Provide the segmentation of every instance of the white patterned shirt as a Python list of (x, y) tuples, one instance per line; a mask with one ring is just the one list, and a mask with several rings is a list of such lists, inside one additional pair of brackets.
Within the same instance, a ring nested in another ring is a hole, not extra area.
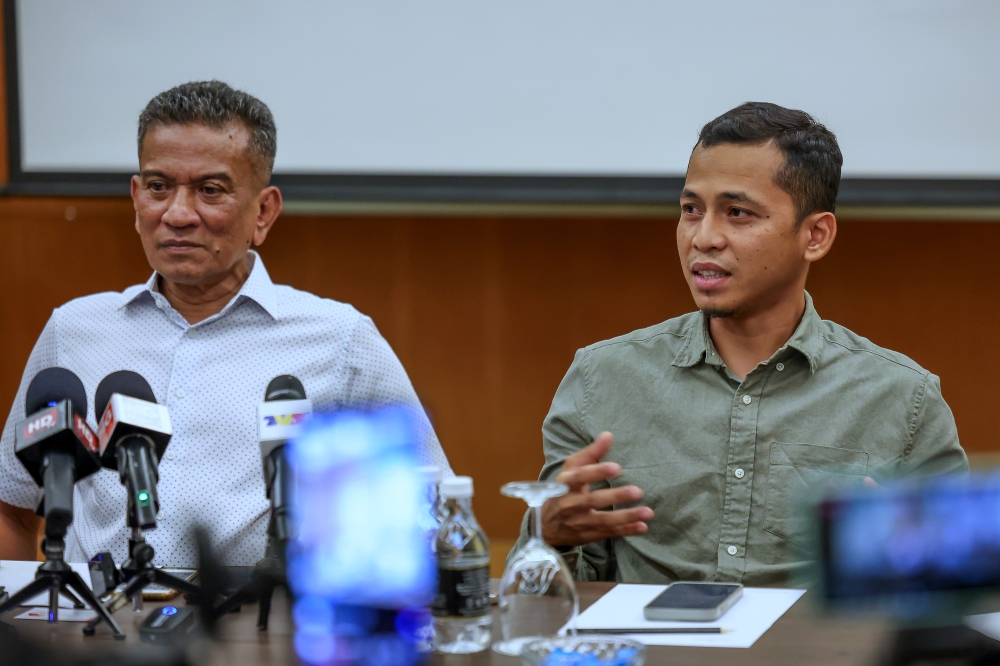
[[(196, 554), (190, 531), (198, 523), (210, 528), (214, 547), (228, 565), (251, 566), (264, 555), (270, 504), (266, 497), (257, 438), (256, 409), (270, 380), (281, 374), (298, 376), (317, 411), (339, 406), (390, 403), (414, 406), (422, 418), (422, 464), (436, 465), (449, 477), (451, 469), (402, 365), (370, 319), (350, 306), (272, 282), (257, 253), (251, 253), (252, 272), (237, 295), (217, 314), (191, 326), (158, 291), (156, 272), (145, 285), (78, 298), (55, 309), (32, 351), (0, 441), (0, 500), (18, 507), (34, 507), (38, 487), (14, 455), (13, 425), (25, 416), (25, 392), (31, 379), (44, 368), (61, 365), (80, 376), (88, 395), (88, 423), (95, 428), (94, 393), (100, 381), (115, 370), (132, 370), (147, 379), (159, 403), (168, 406), (174, 434), (159, 467), (158, 495), (161, 508), (157, 528), (146, 533), (158, 566), (195, 566)], [(85, 561), (99, 551), (110, 551), (119, 564), (127, 555), (126, 492), (116, 471), (105, 469), (75, 484), (74, 519), (67, 536), (67, 561)]]

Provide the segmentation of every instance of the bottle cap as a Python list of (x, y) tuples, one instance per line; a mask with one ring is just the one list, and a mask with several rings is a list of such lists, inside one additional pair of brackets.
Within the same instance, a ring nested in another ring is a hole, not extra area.
[(443, 498), (468, 498), (473, 496), (473, 481), (471, 477), (465, 476), (456, 476), (441, 481), (440, 486), (440, 492)]
[(442, 475), (439, 467), (431, 465), (416, 467), (416, 473), (424, 484), (437, 484), (441, 481)]

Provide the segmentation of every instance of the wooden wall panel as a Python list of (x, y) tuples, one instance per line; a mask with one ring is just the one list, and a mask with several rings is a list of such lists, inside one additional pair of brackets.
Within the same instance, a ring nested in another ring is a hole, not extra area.
[[(677, 264), (673, 220), (378, 217), (285, 217), (279, 221), (261, 251), (274, 280), (351, 303), (371, 316), (401, 358), (429, 412), (455, 470), (476, 478), (476, 510), (489, 535), (502, 539), (514, 536), (523, 505), (498, 494), (505, 481), (535, 477), (541, 464), (540, 426), (554, 391), (578, 347), (688, 312), (693, 305)], [(999, 291), (966, 265), (972, 250), (1000, 242), (1000, 224), (948, 222), (843, 222), (834, 252), (815, 267), (809, 285), (821, 315), (840, 322), (877, 343), (901, 351), (942, 376), (944, 394), (955, 412), (963, 444), (971, 451), (996, 451), (1000, 411), (988, 407), (989, 393), (981, 388), (1000, 365), (1000, 320), (993, 306)], [(134, 229), (129, 200), (41, 199), (0, 199), (0, 405), (10, 404), (28, 353), (52, 308), (74, 297), (144, 281), (150, 272)]]

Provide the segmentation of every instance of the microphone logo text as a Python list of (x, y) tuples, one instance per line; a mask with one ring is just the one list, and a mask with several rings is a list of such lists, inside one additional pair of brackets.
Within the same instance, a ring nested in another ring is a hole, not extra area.
[(92, 452), (97, 452), (99, 447), (97, 438), (83, 419), (78, 415), (74, 414), (74, 429), (87, 448)]
[(297, 425), (303, 422), (308, 413), (299, 413), (297, 414), (292, 414), (269, 416), (264, 416), (266, 426), (284, 426)]
[(25, 440), (44, 430), (54, 427), (56, 424), (58, 409), (51, 409), (24, 425), (24, 433)]

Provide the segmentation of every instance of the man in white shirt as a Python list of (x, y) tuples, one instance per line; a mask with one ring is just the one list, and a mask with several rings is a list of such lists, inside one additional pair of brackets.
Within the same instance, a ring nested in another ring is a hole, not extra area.
[[(13, 425), (24, 416), (25, 390), (36, 373), (49, 366), (67, 367), (81, 378), (88, 393), (90, 425), (95, 427), (94, 392), (102, 378), (117, 370), (133, 370), (148, 380), (159, 402), (169, 407), (174, 434), (159, 468), (158, 492), (161, 506), (157, 529), (146, 534), (160, 566), (191, 566), (197, 561), (189, 530), (196, 524), (206, 525), (227, 565), (253, 565), (264, 553), (269, 506), (265, 493), (256, 434), (255, 411), (271, 378), (287, 373), (299, 377), (316, 409), (356, 405), (407, 404), (421, 415), (422, 462), (451, 471), (403, 367), (371, 321), (350, 306), (271, 282), (261, 259), (250, 247), (262, 244), (282, 209), (281, 192), (269, 184), (276, 148), (276, 130), (270, 111), (260, 100), (214, 81), (184, 84), (154, 97), (140, 116), (138, 139), (140, 173), (130, 183), (138, 232), (154, 275), (145, 284), (76, 299), (55, 310), (33, 349), (0, 441), (0, 559), (34, 559), (39, 523), (33, 511), (37, 486), (14, 456)], [(118, 562), (127, 556), (126, 495), (116, 472), (104, 470), (76, 484), (74, 520), (67, 536), (67, 561), (83, 561), (101, 551), (110, 551)]]

